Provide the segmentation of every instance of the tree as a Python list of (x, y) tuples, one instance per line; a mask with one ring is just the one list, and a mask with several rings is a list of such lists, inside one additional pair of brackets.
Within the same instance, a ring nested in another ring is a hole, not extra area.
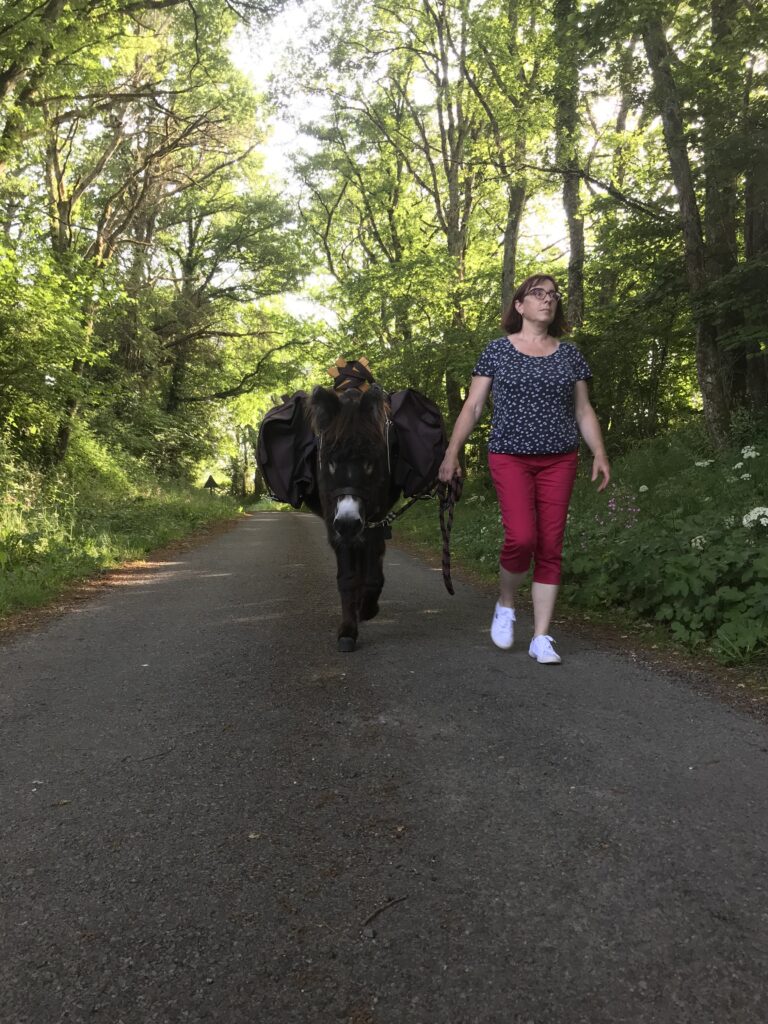
[[(0, 187), (6, 245), (13, 267), (26, 260), (19, 300), (29, 307), (55, 294), (63, 342), (43, 374), (33, 338), (11, 359), (13, 318), (9, 309), (7, 337), (0, 337), (0, 359), (21, 382), (37, 374), (46, 413), (36, 430), (38, 455), (53, 465), (64, 460), (77, 418), (139, 454), (173, 436), (178, 459), (165, 458), (166, 466), (188, 467), (213, 438), (217, 418), (202, 401), (195, 415), (182, 415), (182, 404), (212, 395), (240, 394), (256, 386), (256, 369), (267, 366), (270, 351), (281, 351), (291, 320), (264, 307), (263, 299), (294, 285), (301, 264), (291, 210), (270, 191), (260, 175), (255, 150), (263, 135), (260, 107), (251, 87), (232, 67), (226, 42), (236, 20), (228, 4), (210, 0), (188, 3), (75, 2), (18, 8), (0, 36), (0, 53), (9, 38), (25, 33), (29, 47), (18, 45), (3, 78), (7, 177)], [(1, 423), (20, 440), (27, 426), (16, 398), (0, 411)], [(24, 160), (17, 144), (22, 135), (26, 143)], [(184, 237), (187, 250), (174, 259)]]
[[(679, 62), (668, 40), (663, 8), (650, 14), (642, 21), (642, 37), (653, 80), (654, 101), (661, 115), (672, 178), (679, 198), (679, 210), (687, 276), (695, 322), (698, 377), (706, 415), (713, 437), (721, 442), (726, 439), (731, 415), (754, 394), (756, 411), (764, 411), (767, 395), (762, 384), (750, 391), (746, 384), (747, 345), (719, 316), (718, 299), (722, 298), (721, 285), (729, 280), (739, 261), (738, 224), (738, 185), (748, 174), (743, 160), (744, 148), (737, 144), (745, 129), (746, 110), (730, 100), (742, 80), (741, 70), (756, 40), (766, 40), (765, 16), (735, 0), (715, 0), (701, 16), (681, 26), (696, 30), (692, 40), (687, 32), (687, 61)], [(701, 166), (696, 168), (691, 159), (694, 139), (701, 144)], [(687, 112), (683, 96), (683, 85), (690, 94), (695, 83), (695, 99)], [(731, 303), (725, 307), (731, 324), (740, 311)], [(686, 125), (697, 118), (702, 129), (694, 134)], [(764, 376), (764, 360), (756, 360), (754, 370)]]
[[(316, 173), (309, 185), (315, 198), (314, 221), (322, 225), (315, 233), (332, 271), (338, 277), (349, 264), (349, 250), (333, 251), (332, 223), (360, 208), (357, 258), (367, 271), (381, 263), (388, 268), (387, 282), (400, 272), (431, 265), (430, 287), (414, 315), (420, 320), (425, 307), (439, 314), (430, 322), (421, 347), (430, 349), (429, 366), (437, 366), (437, 381), (443, 380), (449, 416), (456, 416), (462, 402), (458, 380), (466, 374), (467, 342), (472, 329), (466, 309), (473, 282), (468, 280), (469, 228), (484, 184), (484, 164), (477, 154), (482, 121), (464, 72), (467, 52), (469, 16), (466, 5), (424, 1), (415, 8), (399, 10), (374, 4), (345, 8), (340, 23), (328, 39), (329, 66), (340, 85), (333, 99), (332, 125), (322, 137), (340, 153), (335, 165), (320, 167), (318, 161), (304, 163), (304, 175)], [(400, 338), (413, 338), (415, 323), (407, 324), (402, 304), (397, 314)], [(346, 273), (343, 287), (351, 285), (354, 275)], [(392, 280), (393, 289), (402, 295), (403, 286)], [(442, 344), (435, 348), (435, 334), (442, 336)], [(382, 183), (384, 188), (370, 190), (375, 181)], [(318, 174), (327, 180), (320, 186)]]

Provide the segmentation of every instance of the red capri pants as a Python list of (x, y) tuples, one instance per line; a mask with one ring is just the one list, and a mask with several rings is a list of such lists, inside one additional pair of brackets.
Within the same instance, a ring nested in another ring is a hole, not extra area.
[(561, 557), (568, 507), (577, 471), (578, 451), (549, 455), (517, 455), (489, 453), (489, 467), (499, 500), (504, 531), (504, 541), (499, 559), (502, 567), (512, 573), (527, 572), (534, 558), (533, 581), (548, 584), (559, 584), (561, 577)]

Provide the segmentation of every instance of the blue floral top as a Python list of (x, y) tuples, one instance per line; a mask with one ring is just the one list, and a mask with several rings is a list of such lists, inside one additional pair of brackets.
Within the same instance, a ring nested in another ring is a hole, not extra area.
[(577, 380), (590, 380), (592, 375), (585, 358), (573, 344), (560, 342), (558, 349), (547, 357), (532, 357), (519, 352), (506, 336), (491, 341), (478, 359), (472, 375), (492, 377), (493, 412), (489, 444), (489, 452), (504, 454), (554, 454), (575, 451), (579, 445), (579, 433), (575, 417), (574, 387)]

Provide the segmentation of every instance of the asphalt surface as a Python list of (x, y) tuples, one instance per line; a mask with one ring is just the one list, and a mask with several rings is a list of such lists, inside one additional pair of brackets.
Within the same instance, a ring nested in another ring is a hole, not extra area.
[(210, 1022), (260, 1024), (475, 1024), (758, 1024), (768, 1019), (768, 736), (765, 725), (650, 670), (567, 635), (559, 636), (563, 666), (541, 667), (527, 657), (529, 622), (520, 623), (520, 643), (509, 653), (494, 649), (488, 635), (493, 600), (459, 578), (453, 599), (444, 591), (439, 572), (390, 546), (381, 615), (363, 626), (357, 653), (337, 654), (335, 568), (319, 519), (291, 513), (259, 513), (234, 529), (162, 564), (135, 569), (92, 599), (0, 648), (0, 1021), (4, 1024)]

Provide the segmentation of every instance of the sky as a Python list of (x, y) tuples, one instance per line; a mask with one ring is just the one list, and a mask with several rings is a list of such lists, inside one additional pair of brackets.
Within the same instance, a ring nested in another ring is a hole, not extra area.
[[(309, 23), (313, 14), (331, 5), (329, 0), (302, 0), (302, 3), (290, 3), (266, 30), (250, 33), (241, 27), (233, 35), (229, 45), (233, 60), (240, 71), (247, 75), (258, 89), (266, 89), (270, 75), (277, 70), (290, 44), (297, 39), (305, 41), (311, 38), (312, 31)], [(290, 170), (289, 153), (297, 144), (295, 129), (287, 120), (276, 117), (271, 120), (272, 131), (265, 153), (265, 168), (268, 173), (285, 181), (290, 189)], [(302, 115), (307, 116), (307, 102), (305, 97), (296, 97), (296, 105), (302, 104)]]

